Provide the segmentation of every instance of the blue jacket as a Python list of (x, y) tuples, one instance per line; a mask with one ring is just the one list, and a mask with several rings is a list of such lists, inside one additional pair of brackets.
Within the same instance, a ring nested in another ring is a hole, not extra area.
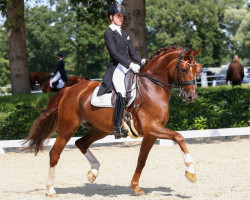
[(110, 62), (103, 77), (103, 83), (102, 83), (97, 95), (101, 95), (107, 93), (112, 92), (113, 88), (112, 78), (114, 71), (119, 63), (124, 66), (124, 67), (129, 68), (130, 63), (133, 61), (133, 62), (138, 64), (141, 62), (141, 58), (137, 55), (135, 51), (132, 43), (127, 32), (123, 30), (121, 30), (122, 34), (122, 37), (116, 30), (112, 32), (111, 28), (109, 28), (105, 31), (104, 35), (105, 43), (110, 55)]
[(63, 59), (60, 59), (58, 62), (57, 69), (53, 72), (56, 74), (59, 70), (60, 76), (61, 74), (61, 79), (65, 82), (67, 82), (67, 77), (65, 69), (65, 64)]

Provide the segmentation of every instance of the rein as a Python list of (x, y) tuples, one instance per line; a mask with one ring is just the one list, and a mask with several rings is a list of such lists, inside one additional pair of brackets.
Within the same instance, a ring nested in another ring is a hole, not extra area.
[[(183, 86), (191, 85), (195, 85), (195, 80), (188, 81), (184, 82), (181, 81), (179, 69), (180, 67), (180, 62), (183, 62), (187, 64), (191, 67), (195, 66), (196, 65), (196, 61), (194, 64), (191, 64), (181, 59), (183, 53), (189, 50), (190, 49), (183, 49), (179, 55), (176, 68), (175, 69), (173, 75), (173, 80), (176, 69), (177, 71), (177, 83), (171, 84), (166, 83), (162, 81), (158, 80), (140, 72), (137, 74), (136, 75), (136, 91), (137, 89), (140, 97), (141, 97), (141, 101), (140, 103), (136, 105), (137, 96), (136, 95), (135, 101), (134, 108), (136, 108), (140, 106), (142, 104), (143, 100), (139, 86), (139, 76), (147, 78), (149, 80), (155, 84), (163, 88), (165, 91), (166, 93), (166, 90), (171, 90), (169, 91), (173, 92), (179, 96), (181, 96), (183, 93)], [(177, 88), (179, 89), (179, 93), (173, 91), (166, 87), (169, 86), (173, 88)]]

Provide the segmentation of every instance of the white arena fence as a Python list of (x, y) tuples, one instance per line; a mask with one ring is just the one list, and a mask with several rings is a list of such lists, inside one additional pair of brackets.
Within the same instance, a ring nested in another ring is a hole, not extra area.
[[(232, 128), (214, 129), (198, 130), (182, 131), (178, 131), (186, 140), (193, 139), (199, 139), (210, 138), (223, 139), (227, 137), (242, 136), (249, 136), (250, 134), (250, 127), (243, 127), (239, 128)], [(28, 146), (26, 145), (22, 145), (24, 141), (25, 140), (0, 140), (0, 154), (5, 154), (5, 150), (3, 149), (14, 148), (23, 148)], [(108, 136), (102, 139), (95, 142), (93, 143), (96, 144), (111, 144), (118, 143), (142, 141), (142, 138), (134, 139), (128, 137), (128, 138), (115, 139), (113, 135), (108, 135)], [(172, 140), (168, 140), (158, 139), (157, 142), (160, 145), (171, 146), (175, 144)], [(50, 138), (52, 139), (47, 139), (44, 143), (44, 147), (48, 147), (53, 146), (55, 142), (55, 138)], [(69, 141), (66, 146), (70, 146), (74, 145), (76, 140), (80, 138), (81, 137), (72, 137)]]

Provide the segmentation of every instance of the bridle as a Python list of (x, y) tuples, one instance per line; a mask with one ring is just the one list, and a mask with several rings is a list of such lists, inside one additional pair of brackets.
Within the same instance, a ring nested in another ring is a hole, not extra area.
[(181, 81), (180, 72), (179, 67), (180, 69), (180, 62), (183, 62), (189, 65), (191, 68), (192, 70), (192, 67), (196, 65), (196, 62), (193, 63), (195, 64), (191, 64), (181, 59), (182, 58), (182, 54), (190, 49), (183, 49), (179, 55), (176, 68), (175, 69), (173, 75), (173, 79), (174, 81), (174, 76), (176, 69), (177, 71), (177, 83), (174, 83), (175, 87), (181, 89), (179, 90), (183, 90), (183, 86), (194, 85), (195, 85), (195, 80), (187, 81), (183, 82)]
[(175, 84), (170, 84), (163, 82), (151, 77), (140, 72), (139, 73), (138, 75), (144, 77), (148, 79), (157, 85), (158, 85), (166, 89), (169, 89), (165, 87), (168, 86), (169, 86), (173, 88), (178, 88), (179, 90), (183, 90), (183, 86), (194, 85), (195, 85), (195, 80), (187, 81), (183, 82), (181, 81), (180, 72), (180, 63), (183, 62), (189, 65), (191, 68), (196, 65), (196, 62), (194, 62), (194, 64), (189, 63), (181, 59), (183, 53), (189, 50), (190, 49), (183, 49), (180, 53), (178, 59), (177, 64), (174, 71), (173, 76), (173, 81), (174, 79), (175, 71), (177, 71), (177, 82), (173, 83)]
[(179, 96), (182, 96), (184, 94), (184, 90), (183, 86), (194, 85), (195, 85), (195, 80), (187, 81), (183, 82), (181, 81), (180, 72), (179, 67), (180, 69), (180, 62), (183, 62), (189, 65), (191, 68), (192, 70), (192, 67), (196, 65), (196, 62), (194, 62), (194, 64), (189, 63), (181, 59), (182, 58), (182, 54), (187, 51), (189, 51), (189, 49), (183, 49), (180, 53), (178, 58), (177, 65), (174, 71), (173, 75), (173, 79), (174, 81), (174, 76), (176, 69), (177, 71), (177, 83), (174, 83), (174, 87), (177, 88), (179, 88), (180, 91)]
[(180, 72), (180, 63), (183, 62), (189, 65), (191, 68), (196, 65), (196, 62), (194, 62), (194, 64), (189, 63), (181, 59), (184, 52), (189, 51), (189, 49), (183, 49), (180, 53), (178, 59), (177, 64), (174, 71), (173, 76), (173, 81), (174, 79), (175, 71), (177, 71), (177, 82), (174, 82), (174, 84), (169, 84), (151, 77), (147, 75), (140, 72), (139, 71), (138, 75), (136, 73), (136, 88), (141, 98), (141, 102), (137, 105), (136, 106), (136, 101), (137, 97), (135, 100), (134, 109), (142, 104), (142, 96), (139, 87), (139, 80), (138, 76), (141, 76), (146, 78), (148, 79), (155, 84), (158, 85), (164, 89), (165, 91), (170, 89), (166, 86), (170, 86), (172, 88), (177, 88), (179, 89), (179, 93), (175, 93), (179, 96), (183, 96), (184, 94), (184, 90), (183, 86), (194, 85), (195, 85), (195, 80), (187, 81), (183, 82), (181, 81)]

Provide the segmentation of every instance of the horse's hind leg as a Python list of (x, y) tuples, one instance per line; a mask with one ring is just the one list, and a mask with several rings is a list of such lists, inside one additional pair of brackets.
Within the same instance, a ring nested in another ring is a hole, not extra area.
[(196, 178), (195, 169), (193, 164), (193, 160), (187, 148), (184, 137), (179, 133), (171, 130), (164, 127), (160, 127), (156, 126), (158, 127), (154, 127), (152, 132), (150, 134), (160, 139), (170, 139), (176, 142), (180, 147), (183, 153), (185, 165), (187, 166), (187, 170), (185, 174), (187, 179), (191, 182), (193, 183), (196, 182), (197, 179)]
[(76, 145), (88, 160), (91, 166), (91, 168), (87, 175), (87, 177), (90, 183), (93, 183), (97, 177), (98, 175), (100, 164), (99, 162), (88, 148), (94, 142), (98, 140), (103, 138), (109, 134), (102, 131), (96, 130), (92, 130), (89, 132), (84, 136), (77, 140), (76, 141), (75, 143)]
[(50, 152), (50, 165), (47, 182), (48, 196), (51, 197), (55, 197), (57, 196), (56, 192), (54, 188), (54, 184), (55, 168), (57, 164), (61, 154), (65, 146), (70, 139), (74, 134), (76, 131), (78, 127), (77, 120), (72, 121), (72, 123), (63, 124), (68, 126), (59, 125), (62, 120), (58, 122), (58, 127), (56, 140), (54, 145)]
[(55, 192), (54, 186), (54, 182), (55, 170), (56, 164), (57, 164), (60, 157), (60, 155), (70, 138), (67, 139), (63, 137), (59, 136), (57, 136), (55, 143), (53, 147), (50, 152), (50, 166), (47, 180), (46, 187), (47, 185), (48, 194), (46, 194), (50, 197), (57, 197), (56, 190)]

